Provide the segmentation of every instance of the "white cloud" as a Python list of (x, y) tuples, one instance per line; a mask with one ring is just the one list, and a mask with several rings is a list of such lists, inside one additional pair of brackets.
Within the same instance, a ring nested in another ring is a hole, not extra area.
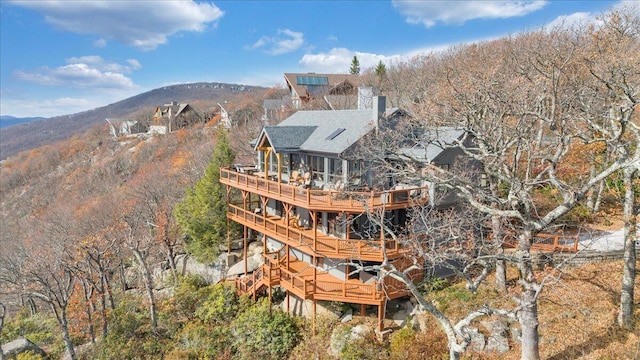
[(129, 73), (141, 67), (140, 63), (134, 59), (127, 60), (126, 64), (109, 63), (99, 56), (83, 56), (81, 57), (73, 57), (66, 60), (67, 65), (54, 68), (44, 67), (31, 71), (19, 70), (13, 73), (18, 78), (22, 80), (46, 86), (64, 86), (78, 88), (109, 89), (132, 89), (135, 87), (132, 79), (123, 74)]
[(596, 20), (596, 16), (588, 12), (578, 12), (568, 15), (563, 15), (558, 17), (546, 25), (545, 27), (549, 29), (561, 28), (570, 29), (581, 26), (587, 24), (594, 23), (598, 23), (601, 21)]
[(93, 42), (93, 46), (97, 48), (103, 48), (107, 46), (107, 42), (106, 40), (101, 38)]
[(299, 62), (303, 71), (323, 73), (348, 73), (354, 55), (357, 57), (362, 70), (376, 66), (381, 61), (386, 64), (408, 60), (417, 55), (422, 55), (447, 49), (450, 45), (443, 45), (435, 47), (416, 49), (404, 54), (383, 55), (356, 51), (345, 48), (333, 48), (328, 52), (313, 54), (305, 54)]
[(47, 22), (62, 30), (82, 34), (92, 34), (101, 37), (93, 44), (97, 46), (106, 45), (106, 40), (111, 39), (144, 50), (151, 50), (167, 42), (167, 37), (181, 31), (204, 31), (209, 23), (214, 23), (225, 14), (212, 3), (200, 3), (190, 0), (138, 1), (107, 1), (79, 0), (71, 2), (52, 0), (17, 0), (13, 3), (44, 13)]
[(523, 16), (535, 11), (539, 10), (547, 4), (547, 0), (525, 1), (427, 1), (405, 0), (393, 0), (393, 7), (397, 9), (399, 13), (405, 16), (408, 23), (415, 24), (422, 24), (426, 27), (434, 26), (437, 22), (441, 22), (445, 24), (455, 24), (460, 25), (469, 20), (476, 19), (486, 19), (505, 18)]
[(265, 52), (272, 55), (278, 55), (288, 53), (297, 50), (304, 45), (304, 34), (300, 32), (296, 32), (288, 29), (281, 29), (277, 30), (277, 36), (272, 37), (263, 36), (253, 44), (244, 48), (255, 49), (265, 48)]
[(83, 98), (62, 97), (64, 98), (44, 100), (28, 99), (3, 99), (2, 102), (3, 115), (9, 114), (18, 117), (51, 117), (66, 114), (71, 114), (102, 106), (105, 104)]

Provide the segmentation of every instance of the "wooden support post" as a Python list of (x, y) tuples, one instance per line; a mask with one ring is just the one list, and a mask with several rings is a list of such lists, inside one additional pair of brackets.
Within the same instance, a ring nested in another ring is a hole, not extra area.
[(383, 303), (382, 301), (378, 307), (378, 331), (382, 332), (384, 329), (385, 306), (385, 305), (384, 301)]
[(270, 163), (270, 154), (272, 149), (270, 148), (271, 147), (267, 148), (264, 154), (264, 179), (266, 180), (268, 179), (268, 175)]
[(248, 230), (247, 226), (243, 226), (243, 244), (244, 264), (244, 275), (247, 276), (248, 270), (247, 252), (248, 250)]
[[(227, 230), (227, 254), (230, 254), (231, 252), (231, 237), (230, 232), (231, 231)], [(230, 221), (228, 217), (227, 216), (226, 223), (227, 229), (230, 229)]]
[(365, 317), (366, 315), (366, 304), (361, 304), (360, 313), (361, 316)]
[(289, 315), (290, 313), (290, 295), (288, 290), (286, 293), (286, 311)]
[(315, 336), (316, 334), (316, 323), (317, 305), (317, 300), (314, 298), (312, 302), (312, 335)]

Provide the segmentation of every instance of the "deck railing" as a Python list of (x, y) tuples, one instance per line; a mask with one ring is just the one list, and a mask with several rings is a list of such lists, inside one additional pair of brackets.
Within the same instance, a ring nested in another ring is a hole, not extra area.
[(406, 207), (417, 202), (423, 202), (427, 199), (428, 187), (413, 187), (402, 189), (379, 191), (343, 191), (310, 189), (263, 178), (257, 175), (242, 174), (228, 168), (220, 168), (220, 183), (274, 198), (312, 210), (342, 210), (361, 211), (383, 206), (390, 209)]
[[(552, 234), (540, 233), (535, 236), (531, 249), (536, 250), (554, 252), (577, 252), (578, 250), (579, 239), (578, 235), (558, 235)], [(517, 239), (510, 237), (505, 240), (504, 245), (511, 248), (517, 247)]]
[(400, 250), (398, 242), (392, 239), (381, 240), (377, 239), (362, 240), (346, 239), (339, 239), (316, 231), (315, 238), (312, 230), (291, 226), (280, 218), (264, 216), (229, 203), (228, 208), (228, 215), (231, 220), (235, 221), (289, 245), (297, 247), (306, 247), (315, 253), (335, 258), (355, 258), (363, 260), (381, 261), (383, 256), (382, 244), (384, 243), (387, 256), (396, 257)]

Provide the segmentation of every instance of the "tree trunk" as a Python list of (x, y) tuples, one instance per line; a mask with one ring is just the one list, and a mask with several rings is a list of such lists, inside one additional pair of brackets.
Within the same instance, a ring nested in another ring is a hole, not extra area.
[(460, 360), (460, 354), (465, 350), (467, 343), (459, 344), (456, 335), (454, 328), (448, 318), (431, 303), (426, 300), (421, 292), (412, 281), (406, 278), (402, 274), (397, 274), (394, 278), (404, 283), (422, 308), (432, 314), (434, 317), (440, 324), (446, 335), (448, 340), (449, 356), (449, 360)]
[[(104, 291), (108, 297), (110, 306), (113, 311), (116, 307), (115, 302), (110, 284), (106, 274), (104, 274), (102, 278), (102, 284)], [(125, 282), (125, 280), (122, 281)]]
[(172, 247), (167, 248), (167, 257), (171, 270), (174, 282), (174, 285), (177, 285), (178, 283), (177, 266), (175, 260), (175, 255)]
[(102, 292), (101, 297), (101, 307), (102, 327), (102, 336), (104, 339), (107, 335), (108, 331), (108, 323), (106, 294)]
[(594, 204), (593, 211), (595, 213), (599, 211), (601, 203), (602, 198), (602, 194), (604, 190), (605, 181), (600, 181), (598, 185), (598, 187)]
[(94, 312), (93, 304), (91, 298), (93, 289), (90, 286), (84, 279), (82, 282), (83, 292), (85, 303), (85, 313), (87, 317), (88, 327), (88, 332), (90, 337), (91, 343), (95, 343), (95, 335), (93, 323), (93, 310)]
[[(506, 280), (506, 262), (501, 259), (496, 259), (496, 269), (495, 273), (496, 281), (496, 287), (499, 292), (503, 293), (507, 293)], [(500, 256), (504, 251), (503, 249), (499, 249), (498, 256)]]
[(152, 276), (141, 251), (137, 249), (133, 249), (133, 253), (139, 264), (143, 277), (148, 297), (149, 303), (149, 308), (151, 320), (151, 325), (153, 330), (157, 330), (157, 320), (153, 290), (153, 281)]
[(60, 322), (62, 333), (63, 339), (71, 360), (77, 360), (77, 357), (75, 351), (69, 332), (68, 326), (68, 322), (66, 316), (66, 309), (61, 307), (60, 312), (61, 317)]
[(618, 324), (622, 329), (633, 330), (634, 287), (635, 283), (636, 269), (635, 235), (636, 231), (636, 218), (633, 210), (635, 203), (635, 196), (633, 186), (633, 181), (636, 173), (636, 169), (628, 168), (624, 170), (624, 182), (625, 192), (623, 208), (624, 231), (624, 259), (620, 308), (618, 316)]
[[(5, 304), (0, 303), (0, 334), (2, 334), (2, 332), (4, 320), (6, 313), (6, 307), (3, 305)], [(1, 353), (1, 349), (0, 351)]]
[(537, 290), (539, 286), (536, 280), (531, 259), (530, 247), (532, 240), (532, 234), (530, 230), (525, 230), (519, 239), (519, 246), (516, 252), (520, 274), (520, 279), (522, 284), (523, 290), (520, 300), (520, 304), (521, 310), (518, 316), (522, 334), (521, 355), (521, 360), (540, 360), (539, 347), (538, 319), (537, 298)]
[(494, 244), (496, 255), (496, 269), (495, 274), (496, 288), (502, 293), (506, 293), (506, 262), (500, 258), (504, 251), (502, 247), (503, 243), (502, 227), (498, 216), (492, 216), (491, 220), (492, 232), (492, 236)]

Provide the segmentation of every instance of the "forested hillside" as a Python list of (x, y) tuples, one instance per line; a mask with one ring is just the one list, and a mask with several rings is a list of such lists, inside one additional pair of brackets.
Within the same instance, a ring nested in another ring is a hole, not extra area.
[[(364, 72), (363, 82), (379, 87), (391, 105), (403, 108), (412, 116), (391, 130), (379, 127), (363, 146), (354, 147), (354, 157), (375, 161), (375, 168), (398, 178), (436, 183), (438, 192), (455, 191), (460, 200), (455, 208), (441, 209), (420, 203), (413, 208), (412, 231), (385, 230), (408, 248), (406, 258), (429, 275), (436, 265), (449, 268), (456, 276), (448, 280), (428, 276), (420, 285), (405, 281), (412, 295), (406, 306), (416, 309), (386, 323), (394, 334), (375, 334), (372, 324), (376, 319), (363, 316), (343, 325), (333, 313), (348, 314), (350, 306), (337, 303), (326, 304), (328, 316), (303, 320), (270, 308), (267, 300), (242, 297), (225, 284), (208, 284), (200, 278), (181, 275), (174, 259), (186, 254), (212, 263), (221, 244), (226, 245), (227, 223), (222, 205), (232, 194), (215, 182), (218, 167), (235, 162), (250, 164), (256, 158), (249, 144), (262, 128), (260, 104), (265, 97), (279, 98), (281, 89), (271, 89), (261, 96), (236, 98), (230, 111), (239, 121), (227, 132), (211, 121), (162, 136), (112, 138), (105, 125), (95, 125), (69, 139), (21, 152), (1, 162), (0, 304), (0, 342), (25, 334), (57, 358), (67, 350), (73, 358), (214, 359), (460, 359), (589, 359), (638, 357), (640, 315), (634, 237), (638, 212), (640, 157), (640, 18), (636, 10), (606, 14), (600, 27), (545, 30), (451, 49)], [(626, 237), (621, 261), (573, 267), (551, 255), (532, 250), (539, 233), (579, 235), (611, 223), (621, 224)], [(461, 152), (482, 164), (483, 176), (474, 179), (465, 168), (430, 167), (416, 172), (414, 159), (398, 150), (397, 144), (420, 143), (422, 130), (440, 126), (463, 128), (474, 140), (457, 144)], [(402, 283), (407, 278), (390, 263), (373, 269)], [(503, 349), (490, 348), (498, 332)], [(377, 214), (366, 214), (371, 221), (380, 221)], [(89, 348), (73, 354), (80, 343)], [(275, 293), (274, 305), (284, 297)]]
[(106, 106), (79, 113), (53, 117), (41, 120), (19, 124), (2, 129), (0, 133), (0, 160), (9, 157), (18, 152), (67, 139), (75, 135), (79, 135), (97, 125), (103, 125), (106, 118), (122, 119), (127, 120), (131, 119), (138, 120), (148, 118), (153, 115), (155, 108), (174, 101), (191, 103), (204, 113), (211, 115), (215, 112), (217, 103), (233, 102), (246, 97), (250, 98), (254, 97), (260, 99), (267, 89), (263, 87), (244, 85), (217, 83), (192, 83), (171, 85), (149, 91)]

